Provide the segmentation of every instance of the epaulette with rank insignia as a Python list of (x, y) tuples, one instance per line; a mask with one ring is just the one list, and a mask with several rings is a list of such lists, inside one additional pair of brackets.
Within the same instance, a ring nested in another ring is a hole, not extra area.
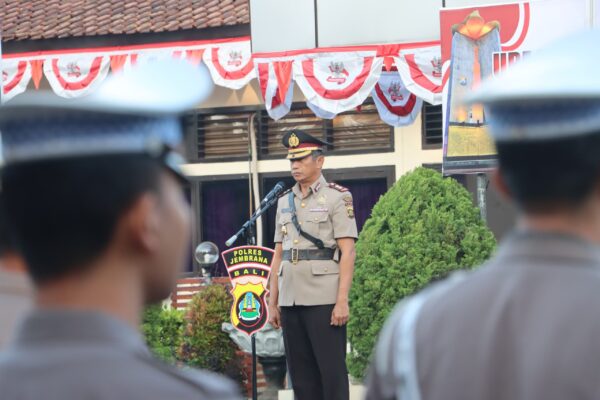
[(328, 186), (333, 189), (337, 190), (340, 192), (348, 192), (349, 190), (349, 189), (338, 184), (331, 182), (333, 183), (329, 183)]

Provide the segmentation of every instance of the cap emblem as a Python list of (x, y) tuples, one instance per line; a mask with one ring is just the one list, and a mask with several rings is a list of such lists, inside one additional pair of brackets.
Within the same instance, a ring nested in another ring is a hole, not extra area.
[(288, 141), (288, 145), (291, 147), (296, 147), (300, 144), (300, 140), (299, 139), (296, 135), (295, 133), (292, 133), (289, 138)]

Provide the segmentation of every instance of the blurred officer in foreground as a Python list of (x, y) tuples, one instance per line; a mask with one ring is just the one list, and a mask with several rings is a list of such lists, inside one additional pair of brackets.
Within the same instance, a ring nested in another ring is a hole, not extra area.
[(444, 399), (479, 400), (529, 400), (600, 399), (600, 312), (600, 121), (600, 32), (588, 32), (556, 43), (514, 66), (504, 74), (482, 85), (471, 100), (485, 103), (491, 133), (497, 145), (499, 166), (495, 179), (497, 185), (520, 209), (518, 227), (501, 245), (497, 253), (488, 263), (472, 272), (456, 274), (399, 304), (380, 334), (368, 380), (367, 399), (437, 400)]
[(145, 65), (131, 71), (110, 77), (94, 95), (73, 101), (61, 99), (51, 94), (34, 93), (16, 98), (0, 109), (0, 126), (5, 164), (2, 170), (2, 190), (17, 249), (23, 256), (35, 286), (35, 308), (20, 326), (15, 339), (0, 357), (0, 397), (4, 400), (129, 399), (238, 399), (233, 382), (206, 372), (185, 372), (153, 359), (138, 331), (143, 305), (167, 298), (186, 259), (190, 213), (183, 191), (177, 156), (172, 149), (179, 144), (182, 133), (177, 114), (194, 106), (211, 91), (207, 74), (185, 62), (170, 60)]
[(348, 295), (353, 276), (357, 230), (352, 197), (348, 189), (334, 183), (327, 183), (322, 174), (324, 159), (322, 148), (326, 143), (300, 130), (296, 130), (283, 135), (283, 143), (288, 151), (292, 175), (297, 183), (279, 199), (276, 217), (274, 268), (271, 275), (269, 309), (271, 323), (277, 328), (282, 325), (286, 354), (296, 400), (346, 400), (349, 396), (349, 380), (345, 362), (346, 352), (346, 324), (349, 318)]
[(3, 211), (2, 198), (0, 191), (0, 351), (6, 345), (14, 330), (17, 323), (26, 312), (30, 310), (32, 293), (31, 286), (25, 270), (25, 266), (22, 258), (16, 253), (10, 238), (10, 231), (7, 225), (6, 217)]

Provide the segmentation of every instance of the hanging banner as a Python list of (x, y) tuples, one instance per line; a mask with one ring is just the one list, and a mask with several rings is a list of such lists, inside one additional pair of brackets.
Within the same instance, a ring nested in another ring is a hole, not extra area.
[(25, 91), (32, 77), (30, 64), (27, 60), (15, 59), (2, 59), (2, 102), (6, 102), (15, 96)]
[(399, 56), (393, 57), (399, 73), (408, 90), (415, 94), (420, 98), (429, 103), (434, 105), (438, 105), (442, 103), (443, 80), (441, 56), (441, 52), (439, 44), (432, 46), (401, 50)]
[(395, 72), (383, 72), (371, 95), (374, 101), (381, 119), (388, 124), (395, 127), (405, 126), (412, 124), (422, 107), (422, 100), (408, 90), (405, 86), (399, 74)]
[(246, 85), (252, 79), (256, 77), (256, 74), (253, 63), (251, 49), (249, 40), (241, 42), (226, 43), (219, 46), (215, 46), (204, 51), (203, 59), (208, 67), (215, 84), (235, 90), (239, 89)]
[[(294, 85), (291, 79), (291, 69), (287, 79), (283, 75), (279, 80), (276, 71), (274, 62), (255, 59), (255, 63), (261, 92), (265, 104), (265, 108), (267, 112), (272, 119), (277, 120), (285, 116), (290, 111), (293, 98), (293, 91)], [(284, 89), (283, 97), (280, 88)]]
[(96, 54), (80, 55), (75, 54), (73, 55), (64, 55), (60, 57), (54, 57), (46, 59), (43, 66), (44, 74), (54, 92), (59, 96), (69, 98), (83, 96), (93, 91), (100, 85), (107, 75), (110, 64), (110, 57)]
[(242, 246), (222, 252), (222, 256), (232, 285), (231, 294), (234, 298), (230, 314), (232, 325), (240, 331), (250, 336), (263, 328), (268, 321), (268, 309), (265, 298), (268, 291), (268, 281), (274, 254), (274, 250), (257, 246)]
[(336, 113), (332, 113), (324, 110), (320, 108), (312, 103), (308, 101), (306, 101), (306, 105), (318, 118), (325, 119), (332, 119), (336, 117), (337, 115)]
[(481, 80), (500, 72), (527, 55), (530, 51), (534, 51), (560, 37), (586, 28), (589, 24), (586, 0), (544, 0), (540, 1), (500, 5), (440, 10), (440, 21), (443, 70), (447, 70), (449, 75), (444, 110), (444, 152), (443, 169), (445, 174), (485, 172), (495, 167), (496, 161), (494, 144), (487, 131), (485, 111), (481, 105), (464, 105), (463, 100), (465, 95), (477, 87)]
[(327, 112), (335, 114), (350, 110), (362, 104), (371, 92), (381, 74), (383, 59), (375, 56), (375, 52), (335, 52), (331, 53), (321, 53), (313, 54), (308, 57), (300, 57), (295, 60), (293, 66), (293, 77), (309, 103)]

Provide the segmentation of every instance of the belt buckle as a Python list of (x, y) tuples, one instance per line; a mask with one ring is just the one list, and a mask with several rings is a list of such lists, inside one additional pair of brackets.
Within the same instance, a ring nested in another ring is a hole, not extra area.
[(296, 248), (292, 248), (291, 251), (291, 262), (295, 265), (298, 263), (299, 259), (299, 250)]

